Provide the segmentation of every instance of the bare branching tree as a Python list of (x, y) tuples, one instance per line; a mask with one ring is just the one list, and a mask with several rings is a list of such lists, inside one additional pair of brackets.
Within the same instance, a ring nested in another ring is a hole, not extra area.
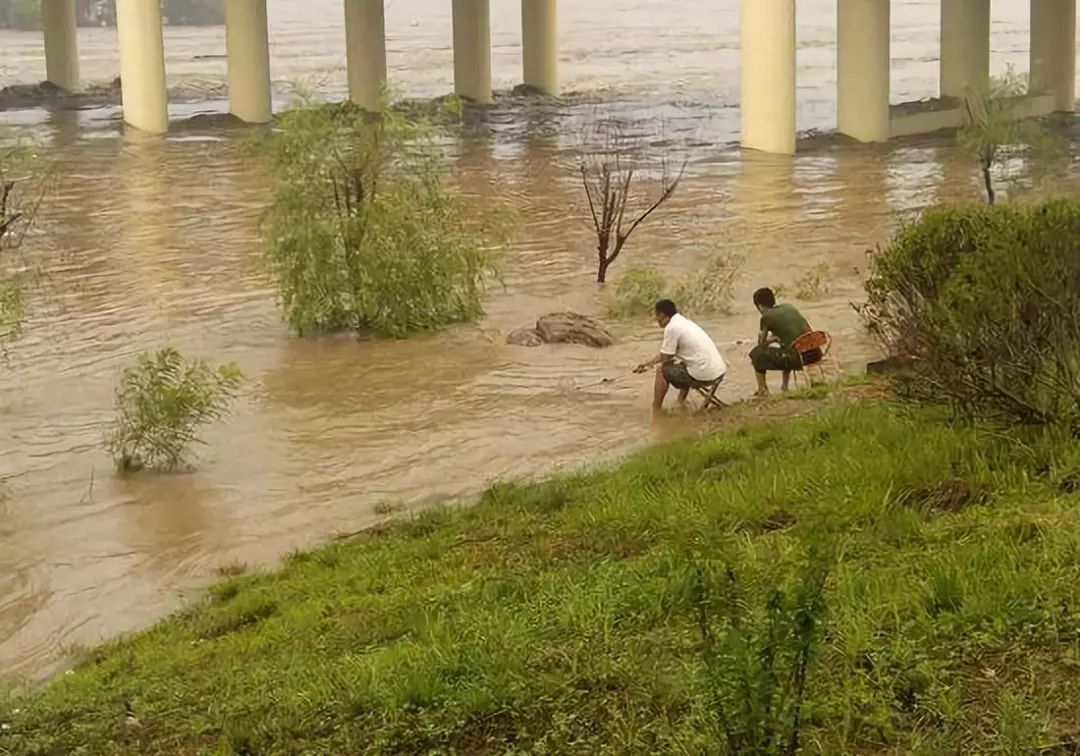
[[(627, 241), (640, 225), (674, 195), (687, 168), (687, 159), (683, 159), (677, 171), (672, 170), (666, 152), (653, 162), (659, 165), (650, 166), (648, 160), (637, 146), (629, 145), (617, 125), (609, 122), (602, 127), (602, 146), (596, 151), (583, 150), (579, 168), (597, 239), (598, 266), (597, 271), (597, 283), (605, 283), (608, 268), (620, 256)], [(651, 166), (659, 174), (660, 185), (658, 193), (651, 195), (640, 186), (650, 173)]]

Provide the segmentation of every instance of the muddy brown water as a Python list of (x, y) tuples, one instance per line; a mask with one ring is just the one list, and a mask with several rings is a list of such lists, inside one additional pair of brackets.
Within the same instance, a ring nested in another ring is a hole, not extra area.
[[(736, 0), (602, 0), (562, 3), (560, 65), (569, 97), (556, 105), (508, 100), (465, 126), (450, 148), (456, 181), (478, 202), (506, 201), (519, 211), (523, 227), (506, 259), (505, 285), (492, 288), (483, 321), (402, 342), (292, 339), (282, 326), (260, 258), (259, 218), (268, 201), (267, 181), (245, 148), (248, 131), (207, 122), (176, 126), (168, 139), (125, 138), (113, 105), (75, 111), (25, 107), (0, 113), (0, 124), (25, 128), (56, 164), (57, 186), (47, 197), (33, 251), (47, 274), (43, 295), (0, 375), (0, 679), (39, 679), (65, 663), (71, 649), (146, 625), (179, 605), (228, 564), (270, 565), (283, 554), (380, 521), (373, 507), (384, 500), (415, 508), (437, 500), (466, 498), (497, 479), (538, 476), (611, 460), (641, 445), (699, 429), (692, 419), (650, 422), (648, 380), (629, 375), (629, 367), (655, 350), (659, 334), (648, 321), (618, 324), (619, 345), (604, 352), (575, 347), (515, 348), (504, 345), (505, 334), (558, 307), (601, 314), (605, 295), (593, 284), (592, 241), (573, 164), (581, 130), (607, 114), (637, 121), (637, 129), (690, 145), (691, 171), (674, 203), (636, 238), (612, 274), (631, 264), (652, 264), (682, 276), (716, 246), (747, 255), (734, 314), (703, 319), (733, 367), (726, 397), (749, 395), (753, 381), (745, 356), (756, 327), (748, 296), (756, 284), (792, 284), (818, 264), (828, 269), (829, 292), (801, 305), (814, 324), (834, 332), (840, 362), (856, 370), (872, 352), (848, 303), (859, 296), (866, 249), (886, 239), (898, 216), (940, 199), (978, 198), (976, 183), (949, 136), (871, 148), (812, 138), (795, 159), (740, 154), (737, 148), (738, 41)], [(208, 430), (194, 473), (117, 479), (99, 445), (118, 371), (139, 352), (168, 342), (193, 355), (237, 362), (252, 379), (232, 419)], [(282, 105), (297, 86), (340, 97), (345, 82), (340, 0), (271, 0), (273, 76)], [(388, 5), (391, 80), (400, 93), (422, 98), (451, 89), (450, 4), (441, 0), (395, 0)], [(224, 37), (221, 29), (168, 29), (166, 43), (174, 120), (223, 111)], [(830, 129), (835, 113), (834, 1), (804, 0), (799, 5), (799, 116), (801, 130)], [(938, 3), (894, 2), (893, 100), (936, 95)], [(1027, 2), (994, 2), (993, 68), (1026, 67)], [(517, 84), (520, 57), (517, 2), (493, 3), (494, 74), (497, 88)], [(0, 31), (0, 86), (40, 79), (43, 62), (39, 35)], [(80, 30), (84, 80), (105, 83), (117, 74), (115, 33)]]

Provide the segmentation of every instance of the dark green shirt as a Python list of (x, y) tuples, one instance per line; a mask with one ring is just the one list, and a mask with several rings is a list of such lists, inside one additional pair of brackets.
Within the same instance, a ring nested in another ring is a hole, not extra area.
[(768, 310), (761, 317), (761, 330), (770, 332), (778, 338), (782, 346), (787, 347), (791, 346), (795, 340), (811, 330), (807, 321), (795, 307), (784, 302)]

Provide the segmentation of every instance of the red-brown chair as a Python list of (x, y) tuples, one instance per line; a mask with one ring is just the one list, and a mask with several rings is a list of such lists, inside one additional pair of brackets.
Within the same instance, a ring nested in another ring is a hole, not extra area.
[[(831, 358), (831, 337), (826, 331), (811, 331), (798, 338), (792, 345), (799, 357), (801, 365), (794, 375), (797, 389), (799, 385), (799, 373), (806, 374), (809, 384), (813, 385), (813, 377), (810, 373), (810, 369), (816, 369), (822, 381), (826, 381), (828, 376), (824, 368), (828, 367), (832, 369), (839, 375), (839, 368)], [(805, 361), (804, 357), (816, 351), (820, 351), (820, 357), (810, 362)]]

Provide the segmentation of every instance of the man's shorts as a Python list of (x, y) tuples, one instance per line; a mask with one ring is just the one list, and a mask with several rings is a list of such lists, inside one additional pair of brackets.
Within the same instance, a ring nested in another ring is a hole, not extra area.
[(763, 373), (770, 371), (794, 371), (801, 370), (803, 366), (813, 364), (822, 358), (821, 350), (815, 349), (807, 352), (800, 357), (793, 349), (774, 346), (755, 346), (750, 353), (750, 359), (756, 372)]
[(692, 388), (696, 381), (689, 374), (685, 364), (673, 361), (665, 363), (662, 367), (662, 373), (666, 381), (672, 386), (680, 390)]

